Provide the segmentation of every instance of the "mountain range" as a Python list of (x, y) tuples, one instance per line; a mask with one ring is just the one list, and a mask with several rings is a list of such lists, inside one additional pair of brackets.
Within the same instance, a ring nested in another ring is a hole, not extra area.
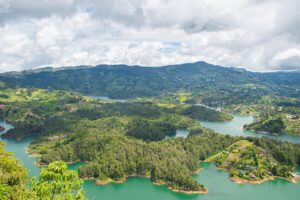
[(148, 67), (121, 65), (108, 65), (86, 66), (55, 68), (50, 67), (41, 69), (27, 70), (19, 72), (9, 72), (0, 74), (0, 81), (11, 87), (33, 87), (51, 89), (61, 89), (78, 92), (88, 95), (103, 96), (107, 96), (111, 98), (124, 98), (145, 97), (164, 96), (182, 91), (193, 93), (201, 97), (203, 101), (209, 103), (213, 101), (229, 103), (230, 99), (235, 102), (242, 101), (251, 101), (260, 96), (267, 95), (274, 95), (300, 98), (300, 72), (268, 72), (264, 73), (260, 72), (251, 72), (241, 68), (225, 67), (214, 65), (204, 62), (191, 63), (158, 67)]

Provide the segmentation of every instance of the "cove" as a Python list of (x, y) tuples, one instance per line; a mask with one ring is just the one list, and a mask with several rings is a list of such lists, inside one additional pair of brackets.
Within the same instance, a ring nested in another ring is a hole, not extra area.
[[(204, 195), (188, 195), (180, 193), (171, 192), (166, 186), (159, 186), (152, 184), (150, 180), (145, 178), (129, 178), (124, 184), (117, 184), (113, 183), (105, 186), (96, 186), (93, 181), (85, 181), (84, 186), (87, 198), (90, 200), (166, 200), (255, 200), (264, 200), (268, 199), (277, 200), (298, 200), (300, 196), (300, 183), (295, 184), (282, 179), (278, 179), (258, 185), (241, 185), (231, 182), (227, 172), (223, 171), (217, 170), (214, 164), (206, 163), (201, 163), (202, 169), (200, 174), (194, 175), (195, 180), (205, 185), (209, 189), (209, 193)], [(31, 157), (26, 153), (25, 148), (29, 145), (33, 138), (28, 137), (20, 141), (18, 141), (7, 139), (2, 139), (6, 144), (6, 150), (14, 153), (16, 158), (19, 159), (28, 170), (31, 176), (37, 176), (39, 172), (39, 168), (34, 165), (35, 158)], [(12, 128), (6, 122), (0, 122), (0, 126), (7, 128)], [(81, 164), (79, 163), (73, 165), (69, 165), (69, 169), (76, 169)], [(300, 173), (300, 169), (297, 167), (298, 173)]]

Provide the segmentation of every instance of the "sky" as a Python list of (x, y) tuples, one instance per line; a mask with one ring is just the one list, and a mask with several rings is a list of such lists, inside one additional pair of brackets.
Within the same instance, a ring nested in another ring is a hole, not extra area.
[(121, 64), (151, 66), (156, 66), (201, 61), (226, 66), (242, 67), (252, 71), (295, 70), (300, 70), (300, 0), (294, 0), (0, 0), (0, 72), (29, 69), (50, 66), (56, 67), (69, 66), (107, 64)]

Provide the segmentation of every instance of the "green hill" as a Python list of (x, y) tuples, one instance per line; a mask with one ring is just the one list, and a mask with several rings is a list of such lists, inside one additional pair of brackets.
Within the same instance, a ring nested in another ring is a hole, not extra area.
[(52, 89), (61, 89), (99, 96), (108, 96), (112, 98), (124, 98), (143, 97), (164, 96), (181, 91), (188, 91), (198, 95), (199, 98), (205, 103), (210, 104), (248, 102), (256, 99), (260, 96), (270, 94), (296, 97), (300, 97), (300, 79), (299, 72), (292, 72), (256, 73), (247, 71), (243, 69), (222, 67), (202, 62), (192, 63), (159, 67), (148, 67), (117, 65), (99, 65), (94, 67), (86, 66), (82, 66), (70, 68), (48, 68), (0, 74), (0, 80), (10, 86), (43, 88)]
[(228, 170), (232, 179), (233, 180), (240, 183), (260, 183), (267, 180), (273, 179), (277, 176), (289, 179), (293, 178), (292, 172), (292, 168), (290, 166), (279, 164), (270, 153), (266, 150), (253, 144), (253, 143), (247, 140), (240, 140), (231, 145), (222, 151), (214, 155), (206, 160), (208, 162), (215, 162), (220, 169), (224, 169)]

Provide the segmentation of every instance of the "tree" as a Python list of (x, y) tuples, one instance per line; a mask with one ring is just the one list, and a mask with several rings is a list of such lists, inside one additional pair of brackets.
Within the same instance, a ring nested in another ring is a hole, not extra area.
[(57, 161), (52, 163), (47, 167), (43, 168), (38, 179), (32, 179), (32, 194), (34, 199), (41, 200), (81, 200), (85, 199), (84, 194), (82, 187), (83, 181), (79, 179), (77, 172), (69, 170), (67, 170), (67, 165), (61, 161)]
[(16, 160), (13, 156), (13, 154), (5, 151), (5, 143), (4, 143), (0, 141), (0, 199), (3, 200), (27, 199), (25, 196), (24, 190), (24, 186), (26, 182), (28, 175), (25, 169), (21, 166), (20, 162)]

